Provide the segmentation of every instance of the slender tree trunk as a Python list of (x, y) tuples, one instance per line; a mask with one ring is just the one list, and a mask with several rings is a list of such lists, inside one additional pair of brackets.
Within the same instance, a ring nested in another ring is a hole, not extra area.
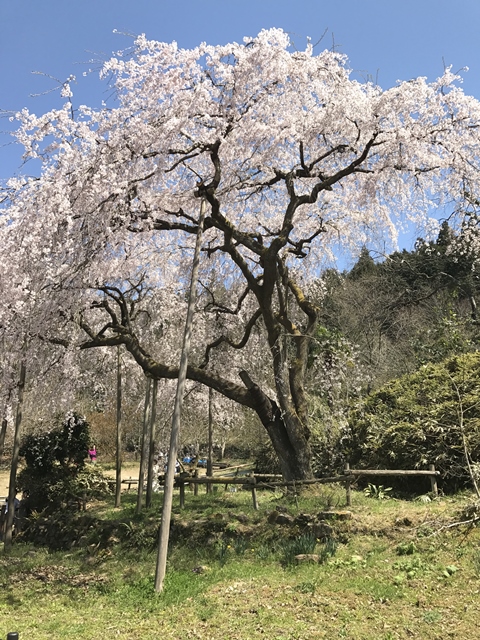
[(164, 498), (158, 548), (155, 582), (155, 592), (162, 592), (165, 577), (173, 496), (175, 466), (178, 449), (181, 413), (188, 363), (188, 357), (193, 323), (194, 307), (196, 296), (196, 283), (198, 278), (199, 260), (206, 206), (205, 200), (202, 199), (199, 218), (196, 242), (192, 270), (182, 352), (180, 362), (171, 433), (169, 455), (164, 487)]
[(12, 544), (12, 534), (15, 511), (16, 482), (21, 434), (21, 429), (23, 405), (24, 391), (26, 375), (26, 365), (24, 360), (22, 359), (20, 370), (18, 386), (18, 396), (14, 440), (9, 484), (8, 499), (8, 508), (4, 540), (4, 552), (9, 554)]
[(1, 423), (0, 432), (0, 457), (3, 456), (4, 452), (5, 440), (8, 423), (4, 412), (4, 416)]
[[(210, 386), (209, 390), (208, 421), (208, 443), (207, 466), (207, 476), (211, 477), (213, 474), (213, 390)], [(207, 483), (207, 491), (209, 494), (212, 490), (212, 485)]]
[(115, 507), (120, 507), (121, 503), (121, 478), (123, 454), (122, 447), (122, 383), (121, 360), (121, 348), (120, 344), (117, 348), (117, 387), (116, 410), (116, 484)]
[(147, 459), (148, 439), (148, 434), (151, 405), (151, 392), (152, 380), (147, 378), (146, 381), (146, 388), (142, 435), (141, 439), (140, 454), (140, 461), (139, 476), (137, 498), (136, 513), (139, 514), (142, 509), (143, 491), (145, 479), (145, 471)]
[(148, 467), (147, 479), (146, 502), (146, 507), (149, 508), (152, 503), (153, 479), (153, 472), (155, 453), (155, 431), (156, 411), (158, 380), (154, 379), (153, 382), (153, 386), (150, 415), (149, 428), (149, 444)]
[(8, 425), (7, 414), (8, 407), (11, 399), (12, 392), (12, 388), (9, 387), (8, 393), (4, 403), (2, 417), (2, 421), (0, 431), (0, 457), (4, 455), (4, 451), (6, 434)]

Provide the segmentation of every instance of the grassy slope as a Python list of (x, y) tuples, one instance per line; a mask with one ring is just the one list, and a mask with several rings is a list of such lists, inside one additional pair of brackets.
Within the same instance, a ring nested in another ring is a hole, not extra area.
[[(285, 554), (284, 540), (289, 536), (288, 526), (265, 525), (267, 515), (278, 505), (286, 506), (292, 515), (302, 512), (316, 513), (327, 504), (340, 504), (344, 493), (331, 489), (290, 504), (275, 494), (260, 494), (260, 513), (251, 511), (249, 493), (187, 496), (187, 508), (177, 518), (215, 519), (221, 513), (231, 514), (230, 537), (223, 542), (213, 533), (203, 545), (179, 545), (172, 550), (165, 592), (159, 596), (153, 593), (155, 552), (133, 547), (142, 543), (141, 528), (136, 525), (131, 503), (122, 512), (132, 519), (132, 549), (118, 544), (107, 550), (89, 548), (63, 553), (52, 553), (17, 544), (11, 557), (0, 556), (0, 637), (5, 637), (8, 631), (18, 630), (21, 640), (71, 638), (90, 640), (98, 638), (141, 639), (200, 638), (206, 640), (246, 640), (267, 637), (272, 640), (302, 640), (324, 638), (374, 639), (413, 638), (423, 639), (476, 638), (480, 582), (480, 528), (447, 527), (472, 498), (464, 496), (427, 503), (369, 499), (354, 492), (353, 519), (340, 526), (338, 552), (324, 564), (285, 565), (281, 561)], [(249, 524), (242, 524), (232, 516), (240, 512), (246, 516)], [(103, 517), (118, 517), (118, 513), (103, 507)], [(206, 567), (203, 573), (193, 572), (199, 566)]]

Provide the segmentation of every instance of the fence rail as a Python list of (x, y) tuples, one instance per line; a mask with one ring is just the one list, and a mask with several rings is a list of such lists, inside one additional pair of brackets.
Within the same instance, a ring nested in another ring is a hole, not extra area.
[[(199, 485), (225, 485), (226, 490), (229, 485), (241, 485), (251, 490), (254, 509), (258, 510), (257, 489), (263, 488), (289, 487), (294, 488), (306, 485), (337, 483), (344, 484), (346, 491), (346, 505), (351, 507), (351, 487), (358, 477), (391, 476), (430, 476), (431, 490), (434, 496), (438, 496), (437, 478), (441, 473), (435, 470), (434, 465), (430, 465), (429, 470), (398, 470), (382, 469), (376, 470), (352, 469), (346, 464), (344, 474), (330, 477), (291, 481), (280, 480), (281, 476), (274, 474), (259, 474), (251, 473), (243, 477), (227, 476), (187, 476), (183, 474), (177, 477), (175, 481), (180, 491), (180, 508), (185, 507), (185, 485), (192, 485), (196, 490)], [(272, 480), (268, 480), (271, 476)]]

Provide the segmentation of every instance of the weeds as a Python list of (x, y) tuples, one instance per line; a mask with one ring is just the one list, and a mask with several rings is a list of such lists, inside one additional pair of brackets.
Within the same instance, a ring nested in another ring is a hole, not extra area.
[(473, 552), (472, 557), (472, 562), (474, 574), (477, 578), (480, 578), (480, 550), (477, 550)]
[(284, 566), (290, 566), (296, 563), (295, 556), (302, 554), (313, 554), (317, 544), (317, 539), (312, 533), (305, 533), (293, 539), (287, 539), (280, 544), (281, 561)]
[(392, 491), (392, 487), (385, 487), (382, 485), (375, 485), (368, 482), (368, 486), (364, 490), (364, 494), (368, 497), (373, 498), (379, 500), (384, 500), (390, 497), (388, 493)]

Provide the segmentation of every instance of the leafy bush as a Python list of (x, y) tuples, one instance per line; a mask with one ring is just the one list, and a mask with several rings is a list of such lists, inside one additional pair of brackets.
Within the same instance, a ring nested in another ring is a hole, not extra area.
[(257, 449), (255, 460), (255, 473), (281, 474), (281, 470), (278, 457), (270, 442), (266, 442)]
[(85, 497), (95, 497), (112, 490), (108, 482), (98, 470), (84, 468), (90, 442), (89, 425), (83, 417), (71, 412), (65, 418), (61, 426), (44, 433), (27, 435), (23, 440), (19, 454), (25, 458), (26, 466), (18, 476), (18, 487), (26, 496), (25, 503), (28, 510), (40, 511), (47, 509), (54, 511), (74, 504), (80, 508)]
[[(432, 463), (440, 471), (443, 491), (453, 491), (469, 483), (464, 452), (463, 437), (471, 459), (474, 463), (480, 459), (480, 404), (477, 399), (480, 388), (480, 352), (452, 357), (438, 364), (425, 365), (417, 372), (392, 381), (368, 397), (360, 407), (353, 411), (350, 417), (350, 434), (343, 442), (345, 458), (354, 466), (366, 468), (415, 469), (425, 469)], [(404, 488), (425, 491), (425, 481), (415, 477), (401, 482)], [(392, 477), (392, 484), (398, 484)]]

